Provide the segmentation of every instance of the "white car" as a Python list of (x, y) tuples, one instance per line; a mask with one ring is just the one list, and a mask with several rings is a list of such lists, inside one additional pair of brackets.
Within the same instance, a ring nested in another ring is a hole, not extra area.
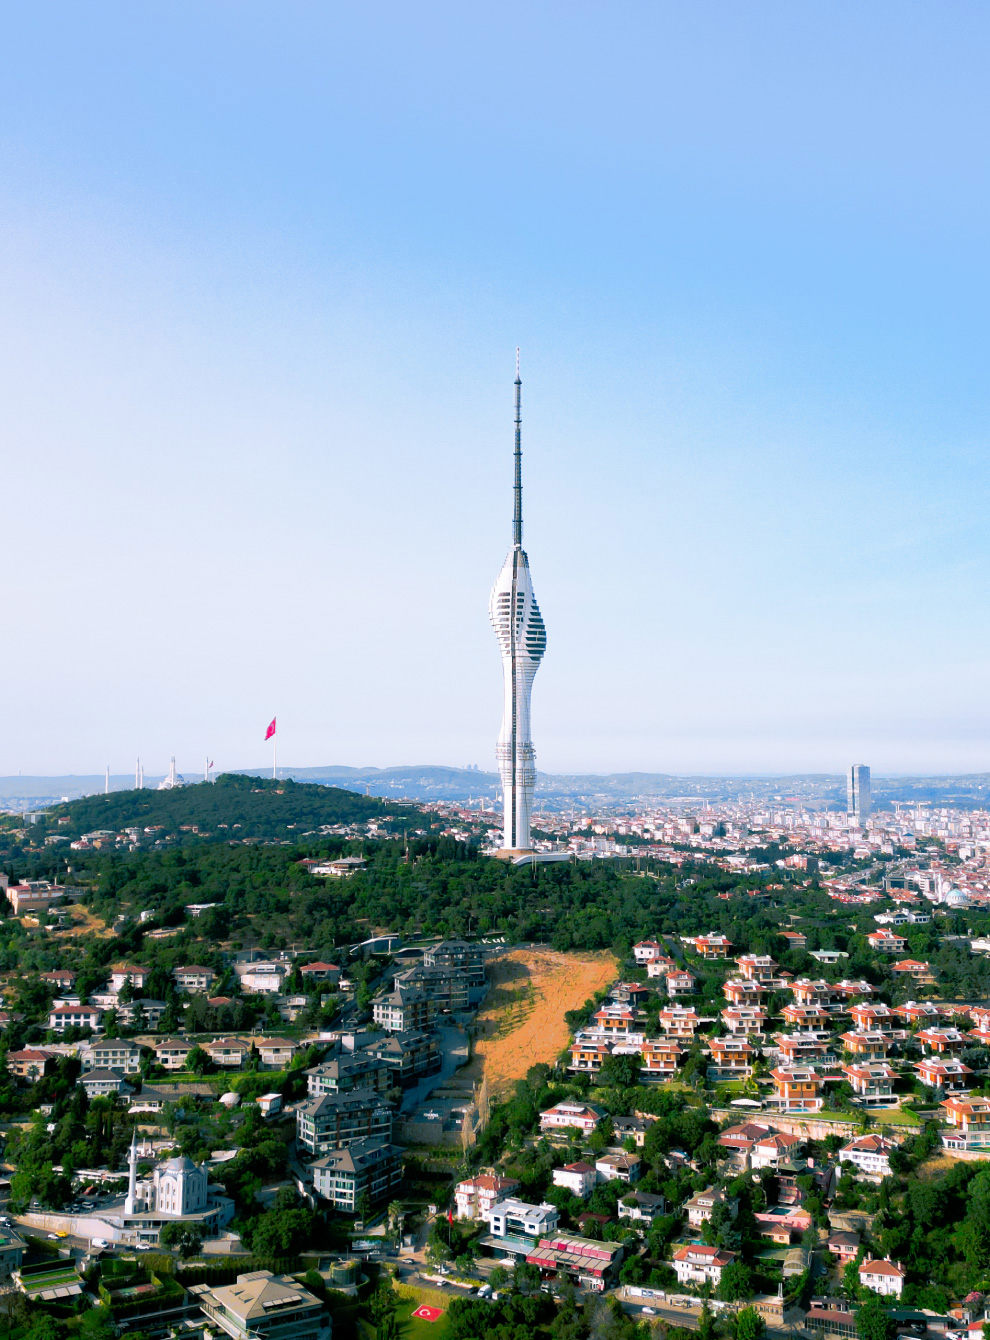
[(97, 1248), (102, 1249), (108, 1247), (109, 1245), (108, 1241), (101, 1238), (95, 1238), (91, 1240), (91, 1246)]

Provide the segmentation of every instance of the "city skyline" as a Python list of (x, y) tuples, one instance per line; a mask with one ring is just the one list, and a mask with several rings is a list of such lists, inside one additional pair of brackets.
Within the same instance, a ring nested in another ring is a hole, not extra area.
[[(6, 573), (14, 616), (4, 668), (0, 774), (130, 773), (135, 759), (262, 767), (268, 754), (257, 727), (279, 711), (279, 755), (299, 766), (490, 760), (499, 682), (481, 602), (502, 528), (500, 387), (507, 348), (526, 349), (528, 427), (541, 447), (527, 467), (527, 513), (539, 530), (541, 598), (552, 619), (554, 650), (535, 687), (541, 767), (551, 773), (643, 770), (708, 776), (844, 771), (850, 758), (868, 757), (877, 775), (978, 773), (990, 766), (990, 538), (985, 527), (990, 403), (984, 372), (990, 183), (978, 131), (990, 110), (982, 62), (990, 15), (972, 3), (934, 14), (893, 5), (692, 9), (634, 3), (609, 19), (554, 3), (536, 12), (511, 3), (496, 16), (441, 4), (426, 13), (289, 8), (197, 6), (193, 12), (87, 10), (57, 2), (10, 15), (0, 85), (6, 247), (0, 260)], [(437, 573), (443, 597), (424, 599), (423, 570)]]

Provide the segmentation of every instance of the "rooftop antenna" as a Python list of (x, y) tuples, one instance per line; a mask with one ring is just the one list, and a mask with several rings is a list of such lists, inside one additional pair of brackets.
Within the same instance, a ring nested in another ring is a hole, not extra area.
[(513, 548), (522, 548), (522, 494), (521, 453), (521, 398), (520, 351), (518, 346), (516, 352), (515, 403), (514, 478)]

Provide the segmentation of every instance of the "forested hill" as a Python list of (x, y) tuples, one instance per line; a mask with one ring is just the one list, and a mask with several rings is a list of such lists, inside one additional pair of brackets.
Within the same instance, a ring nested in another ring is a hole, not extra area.
[(388, 827), (420, 814), (417, 810), (335, 787), (224, 774), (211, 784), (205, 782), (162, 791), (145, 789), (113, 792), (86, 797), (52, 807), (37, 824), (34, 838), (48, 832), (72, 839), (88, 833), (103, 831), (118, 833), (130, 828), (157, 828), (165, 835), (185, 833), (190, 837), (270, 840), (293, 839), (328, 826), (363, 824), (373, 820)]

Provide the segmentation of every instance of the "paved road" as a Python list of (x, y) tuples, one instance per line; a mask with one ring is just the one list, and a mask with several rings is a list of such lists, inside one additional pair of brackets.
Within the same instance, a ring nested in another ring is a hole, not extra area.
[(462, 1029), (451, 1027), (439, 1028), (442, 1063), (440, 1071), (423, 1079), (403, 1095), (400, 1110), (403, 1115), (408, 1115), (424, 1102), (431, 1092), (451, 1078), (459, 1067), (465, 1064), (468, 1058), (468, 1036)]

